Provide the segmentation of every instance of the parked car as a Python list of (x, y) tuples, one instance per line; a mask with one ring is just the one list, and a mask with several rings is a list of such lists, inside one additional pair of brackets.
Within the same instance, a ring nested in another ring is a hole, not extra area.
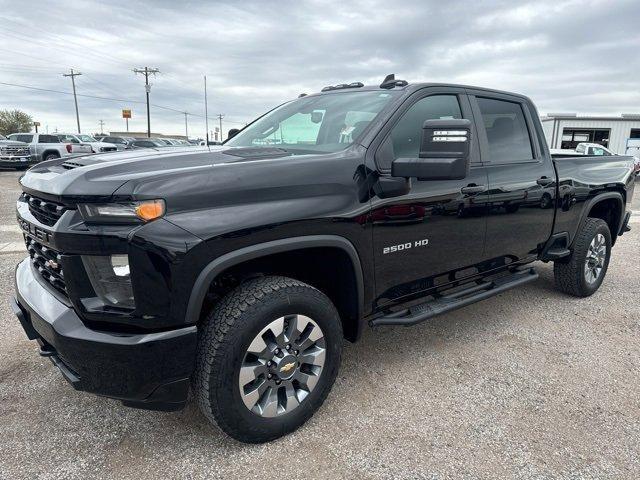
[(59, 137), (55, 134), (29, 133), (14, 133), (7, 137), (11, 140), (22, 142), (29, 144), (31, 153), (35, 158), (36, 162), (66, 157), (88, 154), (92, 153), (92, 148), (90, 144), (68, 142), (64, 143), (60, 141)]
[(113, 136), (105, 136), (98, 141), (113, 144), (117, 147), (118, 151), (127, 150), (131, 149), (133, 143), (137, 139), (133, 137)]
[(153, 140), (165, 146), (180, 146), (181, 144), (175, 139), (164, 137), (152, 137), (152, 141)]
[(154, 139), (150, 138), (148, 139), (137, 139), (131, 143), (131, 148), (158, 148), (167, 146), (163, 143), (159, 142)]
[(113, 152), (117, 151), (117, 145), (112, 143), (108, 143), (101, 140), (97, 140), (91, 136), (83, 134), (57, 133), (58, 136), (62, 142), (68, 142), (73, 144), (77, 144), (81, 143), (90, 145), (93, 153), (100, 153)]
[(605, 155), (618, 155), (606, 147), (599, 144), (583, 142), (578, 144), (575, 150), (577, 154), (582, 155), (604, 156)]
[(0, 167), (22, 169), (34, 164), (37, 163), (35, 156), (31, 153), (29, 145), (23, 142), (9, 140), (0, 134)]
[[(539, 279), (531, 263), (553, 261), (556, 288), (577, 298), (592, 295), (604, 281), (614, 245), (628, 229), (634, 185), (632, 157), (620, 156), (553, 158), (548, 151), (535, 105), (526, 96), (487, 89), (445, 84), (411, 84), (389, 75), (381, 85), (341, 84), (281, 105), (253, 122), (219, 148), (119, 153), (117, 163), (102, 155), (83, 157), (63, 167), (59, 161), (33, 166), (19, 181), (24, 192), (16, 204), (29, 255), (15, 270), (16, 296), (12, 306), (28, 338), (38, 341), (42, 355), (50, 359), (74, 388), (117, 399), (132, 407), (177, 411), (185, 406), (190, 390), (207, 418), (241, 442), (264, 442), (284, 435), (303, 425), (324, 402), (338, 373), (344, 339), (357, 341), (367, 326), (409, 326)], [(472, 215), (456, 215), (462, 196), (475, 198)], [(528, 191), (544, 186), (529, 203)], [(469, 321), (483, 321), (468, 310)]]

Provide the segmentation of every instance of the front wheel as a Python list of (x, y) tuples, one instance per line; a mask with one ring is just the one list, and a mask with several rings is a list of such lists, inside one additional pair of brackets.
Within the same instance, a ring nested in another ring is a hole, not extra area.
[(554, 273), (556, 286), (563, 292), (580, 297), (589, 296), (596, 292), (602, 283), (606, 274), (610, 258), (612, 242), (610, 231), (606, 222), (597, 218), (587, 218), (582, 230), (578, 232), (574, 244), (573, 251), (570, 256), (554, 262)]
[(205, 320), (200, 330), (194, 388), (201, 409), (206, 416), (228, 434), (238, 440), (249, 443), (265, 442), (287, 434), (301, 426), (321, 406), (331, 389), (340, 365), (342, 342), (342, 328), (338, 313), (330, 300), (323, 293), (311, 286), (290, 278), (274, 276), (251, 279), (236, 288), (219, 302)]

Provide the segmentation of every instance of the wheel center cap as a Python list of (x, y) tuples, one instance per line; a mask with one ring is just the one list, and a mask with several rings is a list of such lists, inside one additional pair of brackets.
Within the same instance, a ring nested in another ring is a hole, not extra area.
[(282, 358), (274, 357), (273, 362), (274, 362), (273, 369), (274, 373), (281, 379), (287, 379), (291, 377), (295, 372), (298, 365), (297, 358), (293, 355), (286, 355)]

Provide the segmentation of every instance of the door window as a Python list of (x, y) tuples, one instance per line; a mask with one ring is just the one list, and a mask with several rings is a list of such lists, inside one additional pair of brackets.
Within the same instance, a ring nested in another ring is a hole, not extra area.
[(533, 160), (533, 152), (529, 134), (525, 119), (524, 113), (520, 104), (515, 102), (477, 97), (478, 104), (487, 136), (489, 161), (493, 163), (511, 163)]
[(385, 165), (379, 165), (380, 170), (389, 170), (391, 166), (391, 161), (397, 158), (406, 157), (413, 158), (418, 157), (423, 129), (423, 125), (426, 120), (441, 119), (462, 119), (462, 114), (457, 95), (432, 95), (419, 100), (406, 111), (391, 131), (390, 137), (393, 148), (393, 156), (384, 156), (387, 161)]
[(39, 135), (38, 142), (39, 143), (60, 143), (60, 141), (57, 135), (48, 135), (44, 134), (46, 135)]
[(12, 140), (28, 143), (31, 143), (33, 139), (33, 135), (23, 134), (18, 134), (16, 135), (11, 135), (8, 137)]

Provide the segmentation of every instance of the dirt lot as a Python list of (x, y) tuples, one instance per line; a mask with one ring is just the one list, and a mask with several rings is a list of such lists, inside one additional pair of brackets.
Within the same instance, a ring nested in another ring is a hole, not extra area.
[[(127, 409), (117, 402), (72, 390), (47, 359), (38, 357), (36, 343), (28, 341), (4, 300), (0, 307), (0, 479), (35, 478), (83, 479), (90, 478), (361, 478), (546, 478), (638, 479), (640, 470), (640, 215), (634, 215), (633, 230), (617, 243), (607, 277), (598, 293), (587, 299), (574, 299), (554, 291), (551, 265), (538, 264), (539, 278), (536, 282), (412, 328), (384, 328), (367, 331), (360, 344), (346, 344), (342, 369), (328, 401), (306, 426), (284, 439), (265, 445), (249, 446), (236, 443), (209, 425), (193, 404), (181, 413), (158, 413)], [(20, 243), (20, 234), (13, 226), (18, 173), (0, 172), (0, 244), (0, 293), (3, 299), (11, 296), (13, 267), (26, 254), (6, 245)], [(633, 209), (640, 213), (640, 184)]]

